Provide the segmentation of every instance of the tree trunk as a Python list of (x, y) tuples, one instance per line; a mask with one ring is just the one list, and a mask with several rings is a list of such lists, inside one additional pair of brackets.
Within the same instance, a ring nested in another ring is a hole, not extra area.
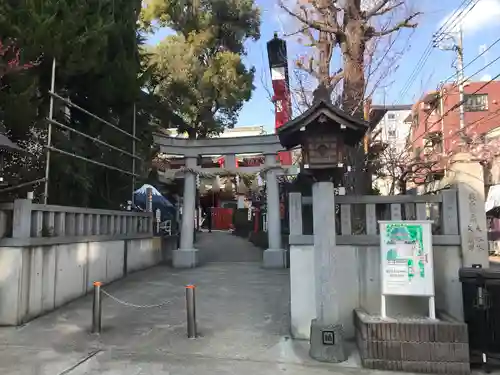
[[(360, 18), (359, 9), (356, 5), (351, 3), (346, 8), (346, 12), (344, 15), (344, 29), (345, 35), (340, 44), (343, 60), (343, 66), (344, 74), (342, 100), (343, 110), (355, 117), (364, 119), (364, 100), (365, 87), (364, 64), (365, 42), (363, 21)], [(371, 176), (367, 171), (366, 157), (362, 140), (358, 145), (347, 150), (347, 165), (352, 168), (346, 175), (345, 183), (346, 193), (352, 195), (365, 195), (369, 194), (371, 190), (372, 180)], [(361, 205), (354, 205), (352, 212), (353, 223), (353, 233), (365, 233), (365, 206)]]
[[(344, 75), (342, 100), (343, 110), (355, 117), (364, 118), (364, 98), (365, 88), (364, 65), (365, 42), (364, 35), (364, 27), (362, 21), (347, 13), (344, 20), (345, 32), (345, 38), (341, 42), (341, 49), (343, 57), (344, 67)], [(372, 181), (369, 174), (366, 169), (366, 156), (364, 150), (363, 143), (361, 143), (347, 152), (348, 164), (353, 169), (347, 174), (346, 183), (346, 189), (350, 194), (361, 195), (370, 194)]]

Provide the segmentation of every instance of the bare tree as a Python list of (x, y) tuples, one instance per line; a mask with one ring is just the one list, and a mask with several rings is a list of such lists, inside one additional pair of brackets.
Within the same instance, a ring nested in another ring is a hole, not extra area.
[[(385, 145), (380, 142), (376, 142), (378, 147), (382, 147), (373, 159), (369, 162), (373, 164), (374, 176), (374, 184), (386, 195), (405, 194), (409, 185), (417, 185), (425, 181), (436, 172), (441, 169), (444, 160), (441, 155), (434, 153), (427, 155), (416, 155), (411, 148), (398, 149), (392, 145)], [(372, 145), (372, 151), (378, 148)]]
[[(316, 49), (317, 53), (305, 60), (298, 59), (297, 66), (316, 78), (318, 82), (332, 91), (338, 83), (343, 82), (342, 101), (344, 109), (353, 114), (362, 115), (362, 104), (367, 87), (367, 77), (366, 62), (370, 66), (378, 66), (375, 71), (380, 69), (390, 49), (384, 49), (388, 52), (381, 56), (381, 60), (372, 65), (376, 52), (383, 49), (376, 47), (381, 45), (381, 38), (390, 38), (390, 46), (394, 45), (392, 34), (406, 28), (414, 28), (418, 25), (412, 22), (420, 13), (407, 9), (404, 1), (384, 0), (372, 1), (348, 0), (339, 1), (333, 0), (297, 0), (296, 6), (289, 6), (282, 0), (278, 0), (281, 7), (289, 15), (299, 22), (298, 31), (306, 40), (304, 44)], [(341, 59), (340, 66), (336, 68), (332, 67), (332, 60), (336, 47), (338, 47)], [(367, 75), (374, 75), (373, 69)], [(395, 21), (398, 16), (401, 20)]]

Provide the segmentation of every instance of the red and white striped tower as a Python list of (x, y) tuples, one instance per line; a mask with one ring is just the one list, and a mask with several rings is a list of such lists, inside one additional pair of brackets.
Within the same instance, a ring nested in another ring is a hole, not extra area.
[[(273, 92), (274, 92), (273, 101), (275, 105), (275, 130), (290, 120), (292, 113), (291, 99), (289, 89), (289, 85), (288, 62), (286, 41), (279, 38), (278, 37), (277, 33), (274, 33), (274, 38), (267, 43), (268, 58), (271, 73)], [(292, 159), (291, 152), (287, 151), (279, 154), (280, 161), (282, 165), (292, 165)]]

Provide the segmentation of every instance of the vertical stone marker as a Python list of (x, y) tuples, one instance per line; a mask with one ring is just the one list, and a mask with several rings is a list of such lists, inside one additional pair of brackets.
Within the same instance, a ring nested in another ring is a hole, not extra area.
[(458, 218), (468, 218), (459, 222), (460, 227), (459, 230), (462, 242), (462, 252), (463, 266), (471, 266), (474, 264), (481, 264), (484, 268), (489, 265), (488, 256), (487, 227), (485, 211), (485, 186), (483, 169), (482, 165), (469, 154), (465, 153), (461, 153), (454, 156), (450, 168), (448, 180), (449, 184), (456, 187), (458, 191)]
[(316, 318), (311, 321), (310, 345), (310, 356), (318, 361), (329, 362), (341, 362), (347, 359), (343, 343), (343, 328), (339, 321), (339, 301), (337, 289), (341, 281), (336, 279), (335, 267), (339, 260), (336, 256), (335, 208), (334, 183), (326, 181), (314, 182), (312, 190), (313, 200), (314, 246), (315, 282)]

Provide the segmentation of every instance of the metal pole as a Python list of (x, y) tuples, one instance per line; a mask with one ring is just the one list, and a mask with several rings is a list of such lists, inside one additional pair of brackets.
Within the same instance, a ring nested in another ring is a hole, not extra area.
[(132, 180), (132, 203), (134, 203), (134, 195), (136, 183), (136, 179), (135, 175), (136, 165), (135, 157), (136, 151), (136, 143), (135, 139), (136, 133), (136, 103), (134, 103), (133, 108), (133, 121), (132, 136), (133, 134), (132, 143), (132, 156), (133, 154), (132, 163), (132, 171), (133, 175)]
[[(48, 204), (49, 175), (50, 173), (50, 156), (51, 156), (50, 152), (52, 133), (52, 125), (51, 121), (49, 121), (48, 126), (47, 143), (46, 158), (45, 175), (44, 198), (44, 204)], [(56, 60), (57, 59), (53, 58), (52, 66), (51, 85), (51, 92), (55, 92), (55, 80)], [(51, 120), (53, 120), (54, 104), (54, 97), (50, 94), (49, 115), (49, 120)]]
[(94, 288), (93, 308), (92, 315), (92, 333), (101, 333), (101, 319), (102, 315), (101, 294), (101, 290), (102, 282), (93, 282)]
[[(457, 70), (459, 93), (459, 100), (460, 105), (459, 109), (460, 119), (460, 130), (464, 129), (465, 125), (464, 104), (464, 81), (463, 56), (463, 33), (462, 26), (460, 25), (458, 41), (456, 48), (457, 52)], [(466, 134), (461, 134), (464, 136)]]
[(441, 126), (441, 137), (442, 137), (441, 141), (442, 147), (441, 145), (442, 150), (441, 150), (444, 157), (445, 152), (444, 141), (444, 133), (445, 135), (444, 128), (444, 101), (444, 86), (445, 82), (442, 82), (440, 86), (441, 86), (439, 92), (440, 102), (440, 106)]
[(196, 338), (197, 334), (196, 313), (195, 289), (195, 285), (186, 285), (186, 299), (187, 321), (187, 332), (188, 338)]

